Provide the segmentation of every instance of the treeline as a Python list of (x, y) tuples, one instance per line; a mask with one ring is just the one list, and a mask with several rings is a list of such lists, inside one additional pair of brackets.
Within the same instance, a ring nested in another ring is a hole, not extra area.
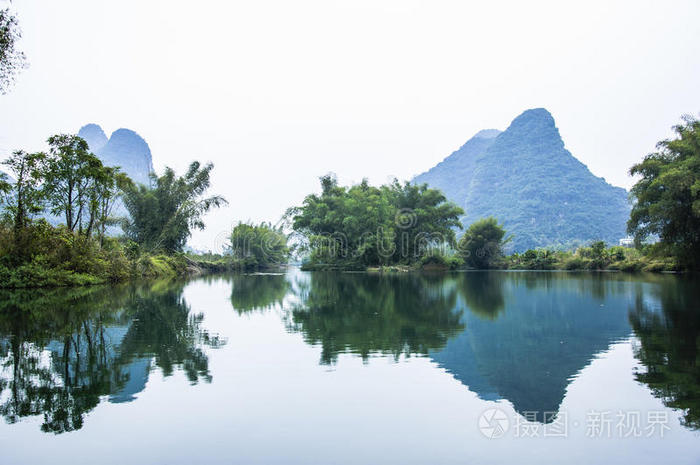
[[(211, 209), (226, 203), (220, 196), (203, 197), (210, 184), (211, 163), (205, 166), (193, 161), (185, 175), (179, 177), (168, 167), (162, 176), (151, 174), (150, 186), (136, 185), (119, 168), (104, 166), (100, 159), (90, 152), (87, 142), (75, 135), (56, 135), (48, 139), (48, 152), (29, 153), (17, 150), (3, 163), (13, 179), (0, 172), (0, 204), (3, 208), (0, 224), (0, 287), (31, 287), (90, 284), (120, 281), (135, 276), (175, 275), (183, 273), (191, 264), (180, 253), (193, 229), (203, 229), (202, 216)], [(125, 233), (118, 237), (108, 234), (109, 230), (120, 225)]]
[(572, 253), (541, 249), (517, 253), (507, 257), (503, 256), (504, 232), (494, 221), (487, 229), (486, 236), (492, 238), (486, 247), (475, 247), (470, 250), (472, 257), (480, 254), (487, 259), (480, 262), (467, 258), (467, 262), (478, 268), (594, 270), (649, 271), (700, 271), (700, 120), (686, 115), (682, 124), (673, 127), (677, 137), (657, 143), (658, 151), (647, 155), (642, 162), (630, 168), (630, 175), (641, 176), (631, 190), (633, 206), (628, 224), (628, 233), (634, 236), (634, 248), (608, 247), (601, 241), (593, 242), (589, 247), (581, 247)]
[(521, 270), (563, 270), (574, 271), (581, 270), (604, 271), (620, 271), (635, 272), (639, 271), (654, 272), (660, 272), (681, 271), (683, 268), (676, 258), (667, 254), (654, 245), (645, 245), (639, 248), (631, 248), (619, 246), (608, 246), (602, 241), (595, 241), (589, 246), (579, 248), (574, 251), (556, 251), (544, 249), (530, 250), (523, 253), (516, 253), (506, 257), (502, 262), (503, 268)]
[(286, 215), (300, 242), (300, 250), (305, 253), (306, 260), (303, 266), (307, 269), (362, 269), (375, 266), (414, 265), (427, 259), (435, 250), (455, 245), (455, 228), (462, 227), (458, 219), (463, 212), (459, 207), (447, 201), (441, 192), (423, 185), (401, 184), (397, 181), (378, 187), (370, 186), (366, 180), (357, 185), (349, 187), (340, 186), (331, 174), (321, 178), (321, 195), (311, 194), (305, 198), (302, 206), (289, 209)]
[[(213, 166), (193, 162), (182, 177), (167, 167), (161, 177), (151, 173), (149, 185), (137, 185), (117, 168), (104, 166), (81, 137), (59, 134), (48, 139), (48, 152), (14, 152), (3, 164), (13, 178), (0, 172), (0, 287), (28, 287), (90, 284), (124, 280), (136, 276), (174, 275), (201, 270), (256, 270), (285, 265), (293, 252), (302, 259), (305, 270), (338, 269), (350, 270), (379, 269), (536, 269), (658, 271), (696, 270), (700, 268), (700, 121), (689, 117), (675, 127), (676, 137), (659, 143), (659, 151), (651, 154), (629, 171), (641, 177), (631, 190), (634, 205), (628, 225), (629, 233), (635, 236), (635, 248), (610, 247), (599, 241), (573, 251), (532, 250), (507, 256), (504, 251), (511, 238), (495, 218), (484, 218), (469, 226), (459, 239), (461, 208), (447, 200), (441, 192), (424, 185), (394, 182), (376, 188), (365, 181), (350, 187), (340, 186), (333, 175), (321, 177), (321, 193), (308, 195), (300, 206), (288, 209), (283, 224), (293, 231), (291, 240), (282, 227), (266, 223), (239, 223), (231, 232), (224, 254), (195, 255), (181, 253), (194, 229), (204, 229), (203, 215), (227, 202), (220, 196), (206, 196)], [(658, 238), (657, 243), (643, 245), (649, 237)]]
[(642, 177), (631, 190), (633, 205), (627, 231), (634, 236), (635, 248), (609, 247), (602, 241), (595, 241), (572, 252), (538, 249), (505, 256), (506, 245), (512, 239), (495, 218), (484, 218), (470, 225), (457, 242), (455, 231), (462, 227), (457, 218), (463, 213), (459, 207), (447, 201), (442, 193), (425, 185), (400, 184), (396, 181), (388, 185), (373, 187), (366, 182), (350, 187), (339, 186), (332, 175), (321, 177), (322, 193), (307, 196), (301, 206), (289, 209), (287, 218), (299, 240), (305, 259), (303, 267), (307, 269), (364, 269), (374, 267), (505, 269), (663, 271), (700, 270), (700, 120), (684, 116), (683, 123), (674, 127), (677, 137), (659, 142), (657, 152), (650, 154), (640, 163), (631, 167), (630, 174)]
[(232, 230), (228, 238), (228, 242), (223, 247), (223, 254), (208, 253), (195, 255), (191, 254), (187, 255), (188, 260), (194, 260), (197, 266), (209, 271), (255, 271), (277, 269), (287, 264), (294, 248), (288, 245), (288, 236), (281, 226), (276, 226), (266, 222), (257, 224), (250, 222), (239, 222)]

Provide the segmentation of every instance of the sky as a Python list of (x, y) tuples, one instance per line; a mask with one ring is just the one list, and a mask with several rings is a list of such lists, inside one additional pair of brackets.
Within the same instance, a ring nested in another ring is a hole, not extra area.
[(595, 174), (618, 186), (631, 187), (628, 168), (654, 149), (656, 142), (671, 135), (682, 114), (700, 114), (700, 3), (696, 1), (539, 1), (301, 0), (291, 1), (14, 0), (10, 6), (17, 14), (24, 35), (20, 43), (30, 62), (9, 94), (0, 97), (0, 158), (17, 149), (44, 150), (46, 137), (59, 132), (73, 133), (90, 121), (101, 125), (108, 135), (122, 126), (136, 131), (150, 144), (156, 170), (169, 165), (181, 173), (193, 159), (215, 163), (211, 192), (227, 197), (229, 206), (207, 215), (207, 231), (196, 232), (189, 243), (199, 249), (218, 249), (232, 225), (240, 221), (278, 221), (288, 207), (300, 204), (306, 194), (320, 190), (318, 176), (334, 171), (341, 183), (356, 183), (365, 177), (377, 185), (395, 177), (405, 181), (437, 164), (482, 128), (504, 128), (527, 108), (546, 107), (553, 115), (567, 148)]

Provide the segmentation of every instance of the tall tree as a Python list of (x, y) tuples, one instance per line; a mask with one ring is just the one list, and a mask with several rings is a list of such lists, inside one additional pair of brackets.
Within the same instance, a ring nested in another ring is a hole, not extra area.
[(5, 199), (16, 233), (27, 226), (32, 217), (43, 210), (41, 190), (37, 187), (40, 181), (40, 169), (45, 158), (45, 153), (29, 153), (20, 150), (15, 152), (7, 159), (3, 163), (16, 178), (11, 184), (3, 173), (4, 179), (0, 178), (0, 191), (5, 193)]
[(367, 180), (350, 187), (339, 186), (332, 174), (321, 178), (321, 195), (311, 194), (305, 198), (302, 206), (290, 209), (286, 215), (292, 218), (293, 229), (304, 238), (310, 249), (310, 262), (317, 264), (349, 268), (402, 263), (411, 264), (423, 257), (432, 244), (454, 241), (454, 228), (461, 226), (457, 217), (463, 212), (456, 206), (448, 202), (439, 191), (422, 186), (394, 182), (380, 187), (370, 186)]
[(117, 220), (113, 215), (115, 206), (119, 203), (126, 189), (133, 185), (133, 181), (124, 173), (117, 168), (113, 167), (103, 167), (96, 179), (95, 187), (92, 194), (91, 199), (91, 217), (94, 217), (98, 232), (98, 236), (102, 246), (108, 225), (116, 224)]
[(84, 225), (90, 231), (92, 227), (89, 216), (93, 206), (90, 201), (94, 199), (94, 191), (97, 179), (104, 174), (102, 162), (93, 154), (89, 152), (88, 143), (83, 139), (74, 135), (61, 134), (53, 136), (48, 139), (50, 150), (45, 166), (44, 175), (44, 191), (53, 214), (63, 214), (68, 230), (83, 232)]
[(288, 238), (281, 228), (276, 227), (269, 223), (264, 222), (258, 225), (241, 222), (233, 228), (230, 238), (231, 244), (231, 252), (234, 257), (239, 259), (243, 259), (250, 262), (250, 265), (262, 267), (287, 263), (291, 251), (287, 245)]
[(387, 189), (397, 210), (395, 222), (397, 228), (396, 241), (396, 249), (402, 255), (403, 260), (410, 263), (413, 259), (423, 256), (429, 247), (444, 244), (455, 245), (455, 228), (463, 228), (458, 218), (465, 212), (460, 208), (447, 200), (440, 190), (428, 188), (427, 184), (416, 185), (407, 182), (403, 185), (395, 180)]
[(468, 265), (481, 269), (492, 267), (503, 255), (503, 247), (510, 238), (505, 238), (506, 231), (498, 223), (496, 219), (492, 217), (488, 217), (474, 222), (467, 230), (460, 240), (458, 247), (460, 253), (463, 257)]
[(0, 172), (0, 205), (4, 204), (6, 200), (4, 196), (8, 194), (12, 189), (12, 185), (8, 177), (4, 172)]
[(192, 229), (204, 229), (203, 216), (212, 208), (222, 206), (228, 202), (221, 196), (202, 197), (210, 185), (210, 173), (214, 165), (210, 163), (202, 167), (196, 160), (190, 166), (186, 174), (178, 177), (171, 168), (166, 168), (162, 176), (151, 175), (152, 187), (137, 185), (128, 186), (123, 198), (130, 217), (124, 220), (123, 226), (127, 236), (148, 250), (181, 251), (191, 234)]
[(26, 59), (24, 53), (18, 49), (17, 43), (21, 37), (17, 19), (8, 8), (0, 9), (0, 94), (6, 94), (13, 82), (17, 73), (26, 66)]
[(647, 155), (642, 162), (633, 166), (630, 170), (630, 175), (638, 175), (642, 178), (632, 187), (631, 196), (635, 201), (628, 224), (628, 230), (639, 242), (651, 235), (658, 235), (662, 244), (689, 268), (700, 269), (700, 120), (686, 115), (682, 123), (673, 127), (677, 137), (661, 141), (657, 145), (658, 151)]

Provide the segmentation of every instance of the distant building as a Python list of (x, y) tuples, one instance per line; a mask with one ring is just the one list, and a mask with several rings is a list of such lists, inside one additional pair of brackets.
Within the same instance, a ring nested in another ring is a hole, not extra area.
[(632, 247), (634, 247), (634, 239), (631, 237), (626, 237), (619, 240), (619, 246), (631, 248)]

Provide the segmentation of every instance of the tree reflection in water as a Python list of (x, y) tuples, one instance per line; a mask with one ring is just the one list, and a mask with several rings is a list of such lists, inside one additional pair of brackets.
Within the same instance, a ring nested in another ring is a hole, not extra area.
[(642, 293), (638, 294), (629, 318), (639, 342), (634, 353), (646, 370), (636, 375), (637, 380), (649, 386), (654, 395), (663, 400), (665, 406), (683, 411), (682, 424), (691, 429), (700, 429), (700, 283), (697, 279), (687, 278), (675, 278), (656, 288), (656, 295), (662, 308), (655, 308)]
[(23, 417), (43, 415), (42, 431), (60, 433), (81, 429), (85, 414), (98, 405), (101, 396), (123, 394), (124, 389), (130, 389), (127, 398), (144, 388), (151, 362), (167, 377), (177, 369), (183, 370), (191, 382), (212, 381), (203, 347), (218, 347), (225, 343), (202, 328), (202, 315), (194, 315), (182, 297), (183, 284), (179, 283), (159, 283), (151, 286), (18, 291), (4, 292), (0, 296), (0, 358), (2, 362), (0, 414), (10, 423), (15, 423)]
[(354, 353), (366, 360), (374, 353), (389, 354), (397, 359), (402, 355), (427, 355), (430, 349), (443, 347), (451, 335), (464, 329), (461, 319), (461, 311), (456, 310), (456, 290), (440, 276), (411, 275), (380, 275), (329, 273), (314, 273), (307, 282), (301, 281), (297, 283), (297, 291), (301, 303), (291, 307), (286, 317), (288, 329), (302, 333), (307, 343), (321, 345), (321, 364), (332, 364), (336, 362), (339, 354), (346, 352)]

